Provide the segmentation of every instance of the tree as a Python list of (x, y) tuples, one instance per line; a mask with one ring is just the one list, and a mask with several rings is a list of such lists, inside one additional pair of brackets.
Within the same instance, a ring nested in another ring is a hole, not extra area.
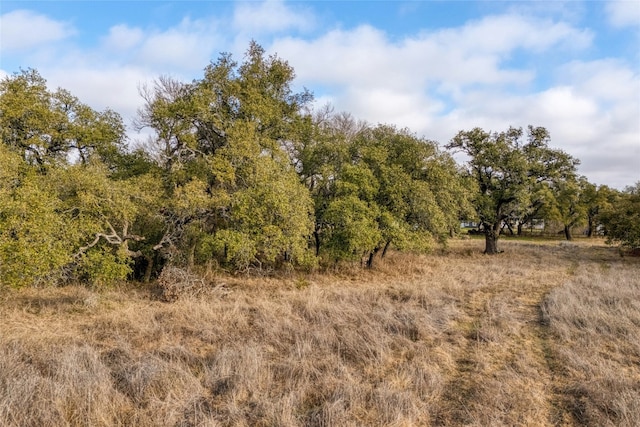
[(377, 254), (384, 254), (392, 243), (399, 248), (409, 249), (426, 248), (433, 239), (444, 242), (452, 229), (458, 228), (460, 213), (468, 204), (460, 174), (450, 156), (439, 151), (435, 143), (417, 137), (407, 130), (387, 125), (369, 126), (344, 113), (334, 115), (325, 109), (323, 114), (316, 118), (317, 134), (297, 151), (298, 167), (302, 181), (307, 185), (315, 202), (316, 222), (314, 235), (317, 255), (323, 255), (333, 260), (366, 258), (366, 264), (371, 267)]
[(43, 166), (47, 162), (66, 160), (67, 149), (62, 140), (61, 133), (65, 128), (64, 113), (54, 108), (53, 96), (46, 87), (46, 82), (37, 71), (29, 69), (5, 78), (0, 83), (0, 131), (2, 135), (2, 142), (16, 152), (20, 154), (25, 161)]
[(553, 188), (554, 201), (553, 204), (553, 216), (563, 224), (563, 229), (566, 240), (573, 241), (572, 228), (585, 223), (587, 219), (587, 205), (585, 200), (586, 194), (589, 190), (590, 185), (585, 177), (582, 177), (563, 180), (556, 183)]
[(397, 248), (425, 247), (424, 243), (434, 240), (444, 244), (447, 238), (459, 228), (460, 218), (470, 211), (468, 192), (461, 175), (452, 158), (446, 153), (441, 152), (435, 142), (419, 138), (406, 129), (397, 129), (392, 126), (380, 125), (368, 131), (364, 131), (355, 141), (355, 149), (359, 163), (366, 165), (379, 185), (377, 192), (373, 195), (373, 200), (380, 211), (377, 222), (382, 238), (370, 253), (369, 266), (378, 252), (383, 251), (393, 242)]
[(532, 182), (529, 188), (529, 193), (528, 204), (516, 205), (506, 221), (508, 228), (515, 222), (517, 229), (517, 235), (522, 236), (524, 227), (528, 225), (532, 226), (537, 222), (548, 220), (552, 218), (554, 196), (549, 182)]
[(468, 175), (478, 184), (473, 203), (485, 234), (485, 254), (499, 254), (498, 242), (501, 226), (511, 215), (524, 207), (532, 207), (532, 189), (537, 183), (550, 182), (563, 179), (573, 173), (578, 162), (565, 153), (548, 147), (549, 134), (545, 128), (528, 126), (527, 142), (522, 141), (523, 133), (522, 128), (511, 128), (505, 132), (490, 133), (478, 128), (459, 132), (446, 147), (461, 151), (470, 157), (467, 167)]
[(587, 220), (587, 236), (591, 237), (598, 232), (598, 230), (601, 226), (601, 213), (610, 207), (610, 200), (615, 191), (604, 185), (596, 186), (595, 184), (587, 183), (584, 189), (583, 196), (583, 202), (585, 205)]
[(138, 242), (145, 241), (144, 233), (148, 230), (142, 230), (136, 226), (136, 221), (157, 203), (156, 185), (151, 176), (141, 176), (123, 180), (115, 180), (111, 178), (108, 168), (100, 162), (93, 162), (88, 164), (79, 164), (64, 168), (59, 168), (50, 172), (49, 192), (57, 195), (60, 202), (59, 214), (65, 221), (67, 229), (66, 234), (66, 245), (72, 250), (73, 259), (66, 267), (70, 275), (90, 283), (101, 284), (124, 279), (131, 273), (131, 266), (135, 258), (146, 256), (141, 250), (132, 248)]
[(22, 156), (24, 160), (41, 168), (67, 162), (70, 156), (77, 156), (81, 162), (86, 163), (94, 156), (107, 163), (125, 149), (125, 130), (121, 117), (116, 113), (108, 109), (103, 112), (98, 112), (83, 104), (69, 92), (63, 89), (52, 92), (48, 90), (45, 79), (35, 70), (29, 69), (5, 78), (0, 83), (0, 134), (3, 143)]
[(144, 236), (133, 232), (136, 220), (152, 203), (152, 185), (147, 185), (153, 175), (150, 163), (139, 153), (128, 153), (125, 149), (125, 129), (120, 116), (109, 110), (98, 112), (83, 104), (68, 91), (61, 89), (52, 92), (47, 89), (46, 82), (36, 70), (27, 70), (4, 79), (0, 84), (0, 157), (2, 181), (0, 185), (0, 270), (3, 280), (15, 286), (41, 281), (81, 280), (97, 284), (105, 284), (128, 276), (133, 258), (141, 256), (140, 250), (130, 248), (131, 243), (144, 241)]
[(67, 224), (59, 214), (60, 204), (55, 195), (47, 191), (43, 177), (18, 154), (9, 150), (7, 146), (0, 144), (0, 284), (16, 287), (57, 280), (57, 272), (72, 259), (72, 250), (67, 244)]
[(614, 203), (605, 208), (601, 215), (601, 220), (604, 225), (608, 243), (618, 243), (627, 248), (634, 250), (640, 249), (640, 181), (633, 186), (627, 187), (623, 192), (619, 194)]
[(205, 69), (204, 77), (187, 84), (163, 77), (153, 87), (143, 92), (146, 104), (139, 114), (138, 127), (151, 127), (156, 133), (157, 157), (160, 161), (165, 191), (163, 215), (166, 222), (166, 231), (154, 248), (173, 253), (174, 261), (189, 264), (215, 259), (220, 263), (239, 270), (284, 262), (299, 263), (307, 258), (303, 252), (312, 229), (312, 204), (308, 193), (299, 181), (285, 149), (288, 144), (297, 139), (306, 120), (302, 112), (312, 97), (306, 90), (298, 93), (292, 92), (291, 85), (295, 75), (289, 64), (275, 56), (267, 57), (260, 46), (252, 42), (241, 65), (236, 63), (229, 54), (224, 54)]

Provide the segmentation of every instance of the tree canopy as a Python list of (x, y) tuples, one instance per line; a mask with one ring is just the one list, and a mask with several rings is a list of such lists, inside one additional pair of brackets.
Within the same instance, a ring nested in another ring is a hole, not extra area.
[(634, 185), (627, 187), (624, 191), (615, 195), (613, 199), (613, 203), (607, 205), (603, 210), (601, 216), (601, 220), (605, 228), (608, 241), (612, 243), (619, 243), (628, 248), (636, 251), (640, 249), (640, 181)]
[(137, 147), (129, 143), (122, 118), (112, 110), (96, 111), (65, 89), (50, 90), (45, 79), (35, 70), (26, 69), (0, 80), (0, 285), (21, 286), (30, 284), (80, 281), (100, 286), (124, 279), (148, 280), (169, 264), (191, 268), (204, 265), (235, 272), (287, 268), (307, 268), (357, 260), (370, 267), (392, 247), (398, 250), (425, 251), (458, 233), (461, 220), (479, 219), (485, 234), (487, 254), (499, 253), (497, 243), (501, 228), (540, 219), (561, 221), (569, 239), (572, 227), (583, 223), (607, 234), (610, 240), (637, 249), (638, 184), (621, 194), (605, 186), (598, 187), (576, 174), (577, 159), (548, 145), (551, 136), (544, 127), (512, 128), (502, 132), (488, 132), (479, 128), (459, 132), (446, 148), (464, 152), (470, 161), (462, 168), (437, 143), (390, 124), (370, 124), (326, 107), (314, 110), (310, 91), (294, 89), (295, 70), (282, 58), (266, 55), (264, 49), (252, 41), (241, 63), (225, 53), (206, 67), (202, 77), (187, 83), (165, 76), (140, 90), (144, 103), (133, 126), (152, 130), (153, 140)]
[(448, 148), (464, 152), (470, 159), (467, 165), (467, 175), (476, 183), (478, 191), (474, 195), (473, 202), (477, 215), (481, 222), (486, 239), (485, 254), (498, 254), (498, 240), (502, 224), (512, 216), (513, 212), (526, 212), (535, 209), (544, 188), (556, 187), (574, 175), (578, 160), (563, 152), (549, 147), (550, 136), (546, 128), (529, 126), (526, 141), (522, 128), (510, 128), (506, 131), (490, 133), (479, 128), (459, 132), (448, 145)]

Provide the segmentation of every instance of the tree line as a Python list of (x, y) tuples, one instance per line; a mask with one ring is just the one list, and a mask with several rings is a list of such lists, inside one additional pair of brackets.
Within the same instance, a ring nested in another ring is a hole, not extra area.
[[(133, 126), (154, 131), (151, 140), (130, 148), (122, 118), (112, 110), (95, 111), (65, 89), (48, 90), (45, 79), (34, 69), (23, 70), (0, 81), (0, 284), (13, 286), (78, 281), (99, 285), (125, 279), (148, 280), (169, 264), (186, 266), (207, 265), (239, 272), (255, 269), (312, 268), (337, 262), (359, 260), (369, 267), (391, 247), (398, 250), (425, 251), (458, 233), (462, 219), (479, 221), (486, 238), (486, 254), (498, 253), (498, 237), (505, 224), (519, 229), (540, 218), (562, 221), (568, 239), (573, 227), (586, 221), (591, 233), (604, 230), (611, 239), (636, 249), (640, 244), (640, 183), (623, 192), (592, 184), (576, 173), (577, 160), (562, 151), (550, 148), (548, 130), (539, 126), (493, 133), (478, 129), (459, 132), (446, 147), (391, 125), (371, 125), (327, 107), (313, 112), (311, 92), (293, 90), (294, 69), (278, 56), (267, 56), (261, 46), (252, 42), (241, 64), (225, 53), (205, 68), (203, 78), (187, 83), (163, 76), (140, 90), (144, 101)], [(451, 155), (458, 149), (471, 159), (465, 166), (458, 166)]]

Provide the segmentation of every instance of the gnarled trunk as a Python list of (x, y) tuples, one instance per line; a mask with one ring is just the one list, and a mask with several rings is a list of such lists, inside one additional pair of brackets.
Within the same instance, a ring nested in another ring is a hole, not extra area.
[(373, 267), (374, 261), (376, 254), (382, 249), (379, 247), (375, 247), (374, 250), (369, 253), (369, 256), (366, 263), (366, 267), (370, 269)]
[(493, 227), (489, 226), (485, 226), (485, 249), (484, 253), (491, 255), (499, 253), (498, 247), (499, 229), (499, 223)]
[(573, 239), (571, 231), (571, 227), (567, 225), (565, 225), (564, 228), (564, 233), (567, 241), (571, 241)]

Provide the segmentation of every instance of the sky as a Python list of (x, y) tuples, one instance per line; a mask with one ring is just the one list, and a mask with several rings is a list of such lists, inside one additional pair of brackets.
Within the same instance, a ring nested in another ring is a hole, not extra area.
[(330, 104), (336, 112), (345, 111), (362, 120), (405, 127), (420, 136), (446, 145), (459, 131), (480, 127), (488, 131), (501, 131), (513, 127), (544, 126), (551, 132), (550, 146), (564, 150), (582, 161), (578, 171), (592, 182), (621, 189), (640, 180), (640, 0), (622, 1), (305, 1), (13, 1), (0, 1), (0, 79), (26, 68), (36, 68), (52, 88), (63, 87), (97, 110), (110, 108), (120, 113), (128, 126), (131, 143), (148, 137), (135, 132), (130, 124), (143, 101), (138, 89), (164, 74), (188, 82), (203, 77), (204, 68), (226, 51), (240, 62), (252, 39), (296, 69), (294, 89), (314, 92), (316, 109)]

